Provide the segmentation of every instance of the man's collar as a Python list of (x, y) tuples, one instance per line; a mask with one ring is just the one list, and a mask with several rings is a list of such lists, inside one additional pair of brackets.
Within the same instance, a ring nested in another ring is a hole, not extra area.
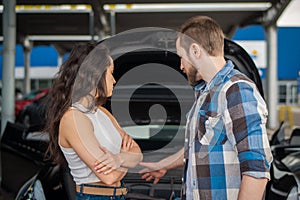
[(228, 60), (225, 65), (213, 78), (207, 86), (206, 82), (204, 80), (200, 81), (194, 88), (195, 91), (199, 91), (203, 92), (208, 90), (212, 88), (216, 85), (218, 85), (223, 82), (224, 79), (230, 72), (234, 67), (234, 65), (231, 60)]
[(195, 87), (194, 85), (194, 90), (197, 91), (203, 91), (206, 86), (206, 82), (203, 80), (201, 80)]

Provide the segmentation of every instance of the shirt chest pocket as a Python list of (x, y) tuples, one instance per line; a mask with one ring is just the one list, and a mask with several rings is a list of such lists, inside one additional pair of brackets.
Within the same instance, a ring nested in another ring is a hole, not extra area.
[(226, 130), (224, 126), (223, 120), (223, 116), (220, 114), (211, 114), (213, 115), (207, 114), (208, 113), (202, 111), (201, 113), (200, 111), (200, 122), (198, 132), (198, 136), (199, 142), (203, 145), (222, 145), (226, 143), (227, 139)]

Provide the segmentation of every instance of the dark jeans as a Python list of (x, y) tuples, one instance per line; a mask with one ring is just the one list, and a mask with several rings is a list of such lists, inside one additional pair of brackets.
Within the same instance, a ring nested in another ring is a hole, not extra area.
[(85, 194), (77, 192), (76, 195), (76, 200), (125, 200), (125, 196), (124, 195), (120, 196), (103, 196), (97, 195)]

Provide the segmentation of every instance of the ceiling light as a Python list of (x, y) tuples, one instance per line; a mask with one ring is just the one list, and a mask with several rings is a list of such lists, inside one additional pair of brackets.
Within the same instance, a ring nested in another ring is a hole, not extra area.
[(198, 11), (205, 12), (212, 12), (216, 11), (220, 12), (225, 11), (264, 11), (271, 7), (271, 3), (251, 3), (236, 2), (232, 3), (168, 3), (146, 4), (108, 4), (104, 5), (104, 11), (113, 11), (117, 13), (122, 13), (143, 12), (200, 12)]

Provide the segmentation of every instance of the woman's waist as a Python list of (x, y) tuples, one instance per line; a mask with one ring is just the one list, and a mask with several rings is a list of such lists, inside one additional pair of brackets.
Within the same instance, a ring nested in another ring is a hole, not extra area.
[(85, 183), (77, 184), (77, 186), (84, 185), (89, 186), (93, 186), (98, 187), (96, 186), (103, 187), (109, 187), (107, 188), (112, 187), (120, 187), (122, 186), (122, 182), (120, 181), (118, 181), (113, 184), (107, 185), (109, 184), (107, 184), (102, 181), (98, 181), (100, 182), (93, 182)]

